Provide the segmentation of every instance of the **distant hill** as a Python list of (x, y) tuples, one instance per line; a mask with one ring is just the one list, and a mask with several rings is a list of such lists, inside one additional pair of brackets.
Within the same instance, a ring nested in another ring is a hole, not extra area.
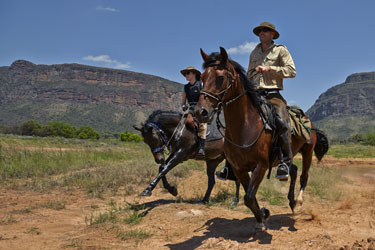
[(307, 112), (311, 119), (317, 127), (325, 131), (331, 140), (338, 141), (347, 139), (352, 135), (358, 133), (364, 133), (372, 129), (375, 129), (375, 72), (367, 72), (365, 73), (356, 73), (348, 76), (345, 82), (329, 89), (319, 96), (318, 100), (314, 104)]
[(44, 124), (50, 121), (62, 121), (67, 122), (77, 127), (84, 126), (90, 126), (99, 131), (121, 132), (127, 130), (133, 130), (132, 125), (144, 121), (154, 109), (177, 110), (181, 101), (180, 92), (182, 88), (181, 84), (155, 76), (128, 71), (74, 64), (44, 65), (36, 65), (30, 62), (22, 60), (17, 60), (8, 67), (0, 67), (0, 125), (18, 125), (23, 122), (32, 119)]

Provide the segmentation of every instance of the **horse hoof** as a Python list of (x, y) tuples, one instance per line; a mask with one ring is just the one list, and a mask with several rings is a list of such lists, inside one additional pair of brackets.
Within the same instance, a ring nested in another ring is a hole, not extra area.
[(205, 199), (202, 200), (197, 203), (202, 204), (204, 204), (205, 205), (209, 203), (209, 201)]
[(170, 187), (172, 188), (168, 189), (169, 193), (173, 195), (173, 196), (177, 196), (178, 195), (178, 191), (176, 187)]
[(152, 192), (150, 190), (146, 189), (139, 195), (142, 196), (151, 196), (152, 194)]
[(233, 207), (236, 207), (237, 206), (239, 201), (237, 200), (233, 200), (230, 205)]
[(261, 209), (261, 210), (263, 214), (264, 219), (267, 220), (269, 219), (270, 215), (270, 211), (268, 209), (264, 208)]
[(264, 223), (256, 223), (255, 230), (255, 232), (262, 232), (267, 230), (267, 228)]

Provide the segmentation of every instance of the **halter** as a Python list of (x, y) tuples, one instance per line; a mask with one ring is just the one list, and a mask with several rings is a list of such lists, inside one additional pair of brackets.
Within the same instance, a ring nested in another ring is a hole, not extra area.
[(159, 138), (161, 138), (163, 142), (163, 145), (160, 147), (152, 149), (151, 150), (152, 153), (163, 152), (164, 152), (165, 147), (168, 147), (169, 152), (171, 152), (171, 148), (170, 141), (169, 142), (166, 134), (157, 124), (152, 122), (149, 122), (145, 124), (148, 125), (150, 125), (155, 128), (158, 132)]

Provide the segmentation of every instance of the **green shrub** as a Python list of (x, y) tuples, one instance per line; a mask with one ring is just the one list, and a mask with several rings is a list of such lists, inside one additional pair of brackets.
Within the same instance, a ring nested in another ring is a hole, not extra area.
[(88, 126), (81, 126), (77, 132), (77, 138), (82, 139), (99, 139), (100, 137), (100, 133), (96, 131), (92, 128)]
[(76, 134), (76, 128), (67, 123), (63, 122), (49, 122), (46, 127), (47, 127), (48, 130), (50, 130), (52, 135), (55, 136), (63, 137), (68, 138), (74, 138)]
[(142, 141), (142, 137), (140, 135), (132, 133), (133, 132), (123, 132), (122, 134), (121, 132), (120, 140), (123, 141), (128, 141), (126, 142), (133, 141), (138, 142)]
[(29, 136), (34, 135), (35, 131), (43, 127), (42, 126), (42, 125), (36, 121), (32, 120), (31, 120), (24, 122), (20, 127), (20, 134), (23, 135), (27, 135)]

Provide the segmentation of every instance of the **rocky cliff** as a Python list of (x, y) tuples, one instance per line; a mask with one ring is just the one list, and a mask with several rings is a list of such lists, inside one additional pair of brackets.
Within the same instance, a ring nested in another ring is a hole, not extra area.
[(368, 130), (375, 128), (375, 72), (368, 72), (364, 73), (356, 73), (348, 76), (345, 82), (335, 86), (322, 93), (314, 104), (307, 112), (311, 119), (317, 125), (327, 131), (331, 134), (331, 139), (340, 140), (349, 138), (352, 134), (365, 132)]
[(179, 109), (181, 84), (155, 76), (128, 71), (95, 67), (77, 64), (43, 65), (36, 65), (30, 62), (22, 60), (17, 60), (8, 67), (0, 67), (0, 125), (13, 125), (28, 120), (33, 119), (43, 123), (50, 121), (65, 121), (77, 126), (89, 125), (101, 131), (116, 131), (131, 130), (131, 125), (144, 121), (151, 112), (156, 109), (171, 110)]

